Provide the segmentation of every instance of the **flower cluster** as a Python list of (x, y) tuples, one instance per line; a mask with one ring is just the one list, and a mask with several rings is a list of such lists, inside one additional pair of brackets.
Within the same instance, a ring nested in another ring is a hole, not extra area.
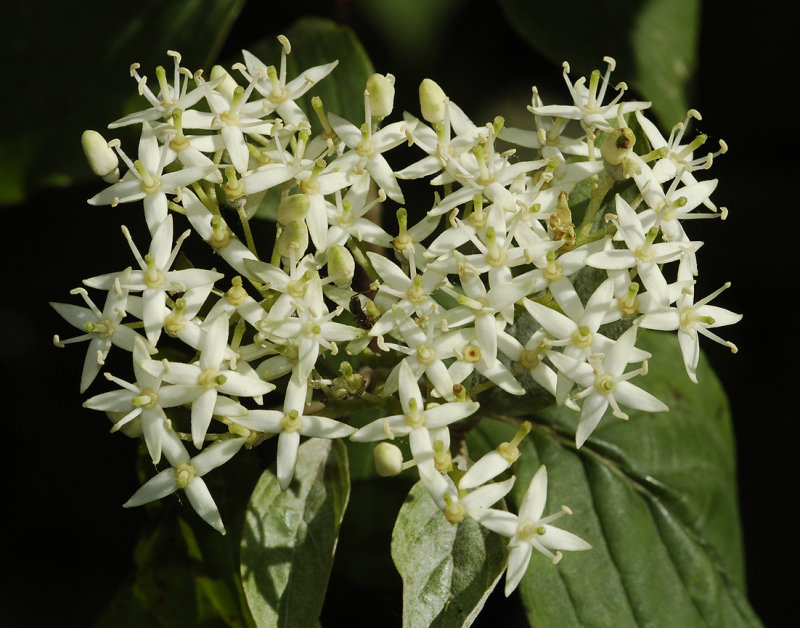
[[(492, 411), (481, 407), (480, 394), (491, 387), (521, 398), (530, 384), (546, 391), (567, 412), (580, 412), (575, 444), (580, 448), (607, 413), (627, 419), (624, 408), (661, 413), (667, 406), (631, 381), (646, 374), (649, 354), (635, 346), (640, 327), (678, 333), (688, 376), (696, 381), (699, 333), (728, 345), (710, 330), (741, 318), (694, 295), (699, 246), (683, 229), (685, 219), (726, 215), (709, 200), (717, 181), (695, 179), (724, 149), (695, 158), (704, 136), (682, 144), (688, 118), (665, 139), (644, 114), (650, 103), (624, 101), (625, 84), (611, 86), (612, 59), (605, 71), (571, 82), (566, 63), (564, 73), (572, 104), (546, 106), (533, 88), (531, 129), (506, 128), (502, 117), (478, 126), (428, 78), (420, 86), (421, 114), (385, 124), (393, 109), (394, 76), (374, 74), (366, 83), (363, 122), (357, 125), (327, 110), (315, 96), (312, 119), (297, 101), (335, 68), (336, 61), (308, 69), (291, 80), (285, 74), (289, 40), (279, 37), (283, 50), (279, 69), (248, 53), (230, 71), (215, 66), (207, 79), (182, 67), (180, 55), (171, 51), (173, 73), (157, 67), (155, 86), (132, 65), (131, 72), (148, 106), (109, 125), (111, 129), (134, 125), (142, 130), (135, 158), (94, 130), (84, 133), (83, 145), (92, 170), (110, 185), (88, 200), (92, 206), (142, 202), (150, 239), (145, 252), (122, 227), (133, 257), (131, 267), (84, 280), (85, 286), (105, 296), (102, 310), (78, 287), (87, 307), (54, 302), (55, 309), (90, 340), (80, 384), (84, 392), (100, 372), (113, 345), (132, 354), (132, 381), (105, 373), (118, 388), (88, 398), (85, 407), (107, 412), (117, 430), (142, 439), (159, 472), (124, 504), (135, 507), (182, 489), (199, 516), (224, 534), (222, 519), (202, 477), (241, 451), (277, 435), (277, 476), (284, 491), (291, 486), (301, 436), (375, 442), (376, 471), (387, 476), (412, 466), (447, 520), (455, 524), (469, 517), (511, 540), (506, 594), (517, 586), (534, 548), (557, 561), (561, 550), (588, 549), (588, 543), (549, 524), (557, 515), (543, 517), (547, 487), (545, 468), (536, 473), (517, 514), (495, 507), (512, 488), (520, 443), (533, 427), (526, 420), (516, 436), (473, 462), (462, 444), (465, 430)], [(177, 263), (180, 246), (188, 236), (203, 239), (230, 274)], [(422, 179), (433, 185), (427, 216), (410, 225), (400, 181)], [(275, 219), (275, 241), (256, 243), (249, 222), (265, 212)], [(399, 170), (386, 153), (405, 142), (425, 154)], [(364, 425), (350, 425), (351, 409), (369, 403), (381, 416)], [(380, 219), (390, 202), (396, 203), (396, 222)], [(409, 460), (395, 443), (407, 439)], [(177, 222), (189, 227), (175, 238)]]

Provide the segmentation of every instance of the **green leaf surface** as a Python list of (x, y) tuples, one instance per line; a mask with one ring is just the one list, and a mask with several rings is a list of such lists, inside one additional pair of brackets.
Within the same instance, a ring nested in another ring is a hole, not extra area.
[(422, 484), (418, 482), (410, 492), (398, 515), (393, 534), (391, 548), (392, 557), (403, 581), (403, 627), (442, 627), (469, 626), (477, 616), (503, 573), (507, 557), (504, 540), (469, 518), (456, 525), (447, 521)]
[(350, 485), (346, 445), (339, 440), (309, 439), (300, 446), (294, 478), (287, 491), (281, 491), (275, 471), (270, 469), (263, 473), (251, 497), (246, 513), (241, 549), (241, 576), (246, 597), (257, 627), (276, 626), (302, 627), (315, 625), (322, 608), (337, 542), (339, 529), (349, 499)]
[(760, 626), (745, 597), (742, 546), (737, 499), (733, 436), (727, 403), (721, 384), (703, 360), (698, 371), (700, 385), (693, 384), (686, 375), (675, 335), (651, 331), (640, 336), (638, 345), (653, 354), (648, 375), (636, 382), (669, 405), (669, 413), (631, 412), (630, 421), (621, 421), (608, 414), (584, 446), (576, 451), (573, 438), (579, 414), (558, 407), (540, 411), (530, 436), (524, 441), (512, 498), (518, 504), (539, 464), (547, 465), (550, 481), (545, 515), (557, 512), (562, 504), (569, 506), (576, 515), (557, 523), (592, 543), (591, 551), (568, 553), (557, 567), (536, 552), (519, 587), (531, 626)]
[(150, 105), (136, 92), (136, 85), (129, 73), (130, 63), (141, 63), (141, 71), (150, 77), (149, 86), (155, 83), (154, 67), (164, 64), (170, 77), (172, 60), (166, 54), (168, 49), (179, 51), (183, 57), (182, 63), (193, 70), (207, 67), (216, 57), (232, 24), (244, 4), (244, 0), (185, 0), (178, 2), (144, 0), (134, 3), (111, 3), (92, 0), (76, 3), (65, 3), (46, 0), (35, 5), (15, 4), (5, 16), (6, 23), (14, 25), (3, 38), (15, 61), (8, 66), (6, 81), (13, 91), (3, 102), (4, 118), (16, 121), (0, 130), (0, 205), (23, 202), (34, 191), (47, 186), (64, 186), (97, 180), (85, 162), (80, 143), (81, 132), (89, 127), (103, 132), (106, 124), (124, 115), (129, 104), (137, 108)]
[(559, 4), (559, 10), (571, 19), (554, 29), (552, 20), (543, 19), (539, 4), (523, 0), (501, 0), (501, 4), (510, 23), (531, 46), (559, 66), (565, 60), (570, 63), (572, 82), (596, 68), (605, 72), (604, 56), (612, 56), (617, 62), (617, 69), (612, 78), (612, 85), (624, 81), (634, 87), (647, 99), (652, 101), (655, 114), (663, 124), (671, 126), (683, 118), (688, 107), (691, 83), (697, 62), (699, 39), (700, 0), (620, 0), (600, 2), (593, 0), (565, 0)]

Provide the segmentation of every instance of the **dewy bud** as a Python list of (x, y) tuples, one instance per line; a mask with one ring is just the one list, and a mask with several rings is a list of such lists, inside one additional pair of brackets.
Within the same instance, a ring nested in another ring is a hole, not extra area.
[(294, 254), (294, 259), (299, 260), (305, 252), (308, 246), (308, 231), (305, 223), (301, 220), (294, 220), (286, 224), (281, 232), (279, 239), (279, 251), (282, 257), (291, 258)]
[(377, 472), (380, 476), (389, 477), (398, 475), (403, 469), (403, 456), (401, 451), (396, 445), (385, 442), (380, 442), (373, 450), (374, 463)]
[(114, 183), (119, 179), (118, 158), (115, 152), (101, 134), (93, 130), (87, 130), (82, 134), (81, 142), (85, 156), (92, 171), (103, 179), (106, 183)]
[(277, 221), (282, 225), (287, 225), (293, 221), (302, 220), (305, 218), (310, 206), (310, 201), (307, 195), (303, 194), (295, 194), (287, 197), (281, 201), (277, 214)]
[(392, 74), (382, 75), (377, 73), (370, 76), (367, 82), (366, 87), (369, 94), (369, 98), (372, 118), (379, 121), (390, 115), (392, 111), (395, 92), (394, 84), (395, 78)]
[(328, 275), (332, 278), (335, 285), (341, 288), (349, 286), (352, 280), (355, 270), (355, 264), (353, 256), (343, 245), (338, 244), (329, 248), (328, 253)]
[(445, 117), (445, 107), (447, 99), (446, 95), (439, 85), (432, 80), (426, 78), (421, 82), (419, 90), (420, 104), (422, 116), (425, 120), (433, 124), (443, 122)]
[(211, 81), (224, 77), (220, 83), (214, 89), (225, 96), (229, 102), (233, 100), (235, 90), (238, 86), (237, 82), (231, 76), (223, 66), (217, 65), (212, 67), (210, 77)]

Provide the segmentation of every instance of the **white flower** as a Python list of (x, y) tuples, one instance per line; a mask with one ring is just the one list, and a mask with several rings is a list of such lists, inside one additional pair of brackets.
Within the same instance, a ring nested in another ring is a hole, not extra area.
[(191, 412), (191, 424), (193, 441), (197, 449), (201, 448), (213, 415), (218, 393), (231, 395), (257, 398), (275, 389), (275, 384), (261, 380), (251, 371), (245, 374), (223, 367), (228, 336), (228, 318), (223, 314), (219, 314), (211, 321), (206, 322), (205, 333), (198, 362), (190, 364), (176, 362), (147, 360), (142, 367), (155, 376), (163, 375), (163, 379), (171, 383), (183, 385), (190, 388)]
[(138, 506), (164, 497), (180, 489), (184, 491), (191, 505), (201, 518), (221, 533), (225, 535), (225, 529), (216, 505), (205, 483), (201, 478), (210, 471), (222, 465), (234, 456), (245, 442), (245, 438), (235, 438), (218, 441), (196, 456), (191, 458), (177, 435), (171, 430), (166, 430), (163, 441), (163, 453), (172, 466), (160, 472), (141, 487), (123, 506), (125, 508)]
[[(181, 235), (172, 249), (173, 224), (171, 215), (167, 215), (153, 235), (148, 254), (143, 257), (134, 243), (127, 228), (123, 226), (123, 232), (141, 269), (128, 272), (126, 282), (122, 287), (134, 291), (141, 291), (143, 302), (142, 316), (148, 340), (155, 345), (161, 333), (166, 309), (166, 292), (182, 292), (194, 287), (210, 284), (224, 276), (214, 271), (199, 269), (169, 270), (177, 256), (182, 242), (190, 233), (189, 229)], [(103, 289), (109, 289), (119, 277), (119, 272), (95, 277), (83, 281), (88, 286)]]
[(89, 340), (89, 344), (84, 362), (81, 378), (80, 391), (84, 392), (96, 377), (108, 354), (113, 343), (128, 351), (133, 351), (134, 342), (138, 334), (128, 327), (120, 324), (126, 313), (128, 291), (121, 287), (121, 282), (127, 280), (131, 269), (127, 269), (119, 277), (122, 281), (115, 282), (109, 289), (102, 313), (89, 297), (85, 289), (79, 288), (72, 290), (71, 294), (79, 294), (85, 301), (87, 308), (70, 304), (51, 302), (51, 306), (68, 322), (75, 327), (84, 330), (85, 334), (62, 341), (57, 335), (53, 338), (56, 346), (62, 347), (66, 344), (85, 340)]
[(108, 374), (107, 378), (122, 387), (120, 389), (97, 395), (84, 402), (84, 407), (107, 412), (123, 412), (128, 413), (113, 425), (112, 432), (124, 427), (132, 420), (139, 418), (146, 445), (154, 464), (160, 462), (162, 447), (162, 439), (167, 418), (163, 408), (175, 407), (190, 402), (193, 398), (192, 390), (185, 386), (162, 386), (162, 376), (154, 377), (141, 366), (150, 357), (143, 338), (138, 335), (133, 350), (133, 366), (136, 379), (135, 385)]
[(95, 195), (87, 201), (91, 205), (108, 205), (115, 206), (119, 203), (143, 200), (146, 221), (150, 232), (154, 233), (167, 216), (168, 212), (167, 194), (177, 194), (181, 189), (214, 173), (217, 169), (213, 164), (181, 169), (163, 175), (169, 150), (167, 146), (159, 147), (157, 137), (148, 123), (144, 121), (142, 134), (139, 145), (139, 159), (133, 162), (120, 150), (118, 152), (130, 169), (121, 180)]
[(399, 393), (403, 414), (380, 418), (359, 429), (350, 439), (359, 442), (368, 442), (408, 435), (417, 430), (429, 430), (445, 426), (472, 415), (479, 407), (478, 402), (448, 402), (425, 409), (417, 378), (407, 363), (403, 361), (400, 366), (399, 379)]
[(664, 242), (654, 243), (650, 233), (645, 231), (641, 218), (619, 194), (616, 197), (617, 224), (618, 230), (626, 245), (627, 249), (610, 249), (591, 254), (585, 260), (586, 264), (593, 267), (610, 270), (616, 270), (635, 267), (639, 276), (647, 290), (661, 307), (665, 309), (669, 306), (669, 294), (668, 285), (660, 267), (661, 264), (679, 259), (687, 251), (696, 250), (703, 243), (695, 242)]
[[(730, 286), (729, 282), (699, 301), (694, 302), (694, 285), (684, 289), (678, 298), (675, 306), (665, 311), (645, 314), (640, 320), (640, 325), (645, 328), (668, 331), (677, 330), (679, 342), (686, 370), (691, 381), (697, 383), (696, 371), (699, 360), (699, 334), (704, 335), (718, 343), (728, 347), (735, 353), (738, 351), (736, 345), (719, 337), (708, 329), (733, 324), (741, 320), (742, 316), (720, 307), (708, 305), (709, 302)], [(687, 263), (682, 263), (679, 269), (679, 279), (686, 281), (692, 280)]]
[(343, 438), (355, 433), (355, 428), (330, 418), (304, 414), (306, 391), (306, 385), (297, 386), (293, 377), (287, 389), (283, 412), (270, 410), (253, 410), (243, 417), (234, 417), (234, 421), (249, 429), (278, 435), (277, 466), (277, 475), (281, 489), (286, 490), (290, 484), (294, 473), (301, 435), (319, 438)]
[(615, 416), (625, 420), (629, 417), (620, 408), (620, 404), (633, 408), (649, 412), (667, 411), (668, 407), (654, 396), (629, 382), (631, 378), (644, 372), (644, 367), (624, 374), (625, 367), (634, 357), (637, 326), (633, 326), (620, 336), (607, 351), (604, 355), (596, 354), (590, 357), (588, 363), (562, 353), (548, 352), (548, 357), (558, 370), (585, 389), (571, 398), (575, 400), (583, 400), (579, 425), (576, 432), (576, 446), (580, 448), (593, 431), (610, 405)]
[(515, 530), (510, 534), (508, 523), (495, 526), (495, 531), (510, 536), (508, 564), (506, 575), (505, 595), (509, 596), (518, 585), (526, 571), (534, 548), (549, 558), (555, 563), (559, 562), (562, 556), (561, 551), (578, 551), (591, 549), (591, 545), (573, 533), (554, 527), (550, 523), (566, 514), (573, 514), (569, 508), (562, 506), (562, 511), (542, 518), (547, 496), (547, 475), (546, 468), (543, 464), (533, 477), (520, 506)]

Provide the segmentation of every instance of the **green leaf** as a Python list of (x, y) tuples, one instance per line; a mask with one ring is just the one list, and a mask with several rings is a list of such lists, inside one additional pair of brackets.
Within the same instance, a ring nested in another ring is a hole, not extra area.
[(433, 627), (468, 626), (474, 621), (503, 572), (507, 558), (504, 539), (469, 518), (456, 525), (447, 521), (422, 484), (418, 482), (412, 489), (398, 515), (393, 534), (391, 548), (392, 557), (403, 581), (403, 627)]
[[(37, 4), (36, 11), (20, 4), (9, 8), (13, 15), (6, 15), (6, 22), (14, 25), (3, 39), (19, 61), (9, 65), (5, 80), (14, 95), (4, 100), (4, 117), (19, 122), (0, 130), (0, 205), (23, 202), (31, 192), (46, 186), (63, 186), (97, 180), (86, 163), (80, 144), (81, 133), (88, 128), (103, 130), (108, 123), (122, 116), (128, 103), (135, 103), (137, 109), (148, 103), (137, 94), (135, 83), (128, 70), (131, 63), (140, 62), (152, 85), (155, 65), (165, 65), (170, 77), (172, 60), (166, 55), (167, 49), (178, 50), (183, 56), (182, 64), (196, 71), (215, 59), (233, 22), (244, 4), (244, 0), (188, 0), (178, 3), (144, 0), (134, 3), (112, 3), (93, 0), (68, 4), (51, 0)], [(70, 26), (65, 40), (65, 24)]]
[[(319, 18), (302, 18), (284, 33), (291, 43), (291, 53), (286, 57), (287, 81), (299, 75), (308, 68), (338, 60), (338, 64), (331, 74), (316, 85), (296, 102), (309, 118), (314, 134), (320, 133), (322, 128), (311, 105), (311, 98), (317, 96), (321, 98), (326, 111), (335, 113), (357, 124), (364, 119), (363, 95), (368, 77), (374, 73), (373, 66), (364, 48), (351, 30), (330, 20)], [(262, 40), (250, 47), (249, 51), (265, 63), (280, 66), (281, 47), (274, 36)], [(280, 188), (269, 191), (260, 204), (256, 216), (273, 220), (277, 214), (277, 207), (280, 200)]]
[(603, 56), (611, 56), (618, 62), (612, 83), (624, 80), (640, 91), (642, 95), (653, 103), (653, 111), (663, 124), (669, 126), (684, 118), (688, 106), (690, 86), (697, 63), (699, 39), (700, 0), (620, 0), (613, 2), (598, 2), (594, 0), (565, 0), (559, 5), (561, 12), (572, 17), (568, 23), (554, 29), (551, 20), (543, 20), (538, 5), (524, 0), (501, 0), (501, 4), (511, 24), (532, 47), (559, 66), (565, 60), (570, 62), (572, 81), (598, 67), (604, 71)]
[(274, 470), (265, 470), (251, 497), (246, 513), (241, 549), (241, 574), (246, 597), (257, 626), (284, 626), (299, 627), (315, 625), (322, 608), (341, 523), (349, 499), (350, 485), (346, 445), (339, 440), (311, 439), (300, 445), (294, 479), (287, 491), (281, 491)]
[(531, 478), (540, 464), (547, 464), (549, 478), (547, 515), (567, 504), (576, 515), (558, 523), (593, 544), (593, 550), (568, 554), (556, 568), (536, 552), (519, 588), (531, 625), (588, 626), (627, 626), (658, 625), (735, 627), (761, 625), (745, 598), (741, 535), (738, 512), (733, 437), (726, 397), (712, 370), (701, 360), (698, 386), (687, 378), (675, 335), (653, 332), (641, 335), (639, 345), (653, 354), (648, 375), (636, 383), (666, 402), (670, 412), (653, 414), (632, 411), (629, 422), (608, 415), (580, 451), (574, 448), (574, 433), (579, 414), (555, 407), (541, 412), (529, 437), (523, 443), (517, 481), (511, 495), (518, 505)]

